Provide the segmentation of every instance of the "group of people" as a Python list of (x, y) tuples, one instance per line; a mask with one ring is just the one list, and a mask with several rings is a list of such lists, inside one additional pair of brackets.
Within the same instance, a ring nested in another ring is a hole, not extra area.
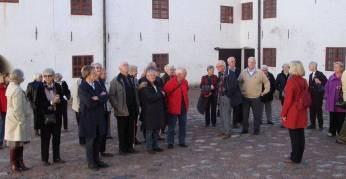
[[(4, 138), (10, 149), (11, 170), (15, 172), (28, 170), (23, 161), (23, 154), (24, 144), (29, 143), (33, 118), (35, 134), (41, 138), (41, 157), (43, 164), (47, 166), (51, 165), (49, 158), (49, 145), (52, 140), (53, 163), (66, 163), (60, 156), (60, 146), (61, 128), (68, 130), (67, 109), (68, 100), (72, 99), (72, 109), (75, 113), (79, 130), (79, 144), (86, 148), (86, 157), (89, 169), (94, 170), (107, 167), (109, 165), (101, 161), (101, 157), (110, 157), (114, 155), (106, 152), (106, 142), (110, 135), (110, 116), (112, 110), (117, 121), (119, 154), (124, 155), (137, 153), (134, 146), (141, 143), (137, 138), (137, 131), (142, 131), (148, 153), (153, 154), (164, 151), (159, 145), (158, 140), (163, 139), (162, 135), (167, 133), (167, 145), (170, 150), (174, 148), (175, 129), (177, 121), (179, 125), (179, 146), (184, 148), (188, 147), (185, 140), (187, 115), (189, 104), (188, 94), (189, 86), (186, 79), (187, 71), (183, 68), (175, 68), (170, 65), (165, 65), (165, 73), (162, 77), (155, 63), (150, 63), (139, 80), (137, 77), (137, 67), (124, 62), (119, 65), (119, 73), (110, 83), (109, 90), (106, 86), (107, 75), (105, 69), (98, 63), (84, 66), (81, 70), (81, 78), (76, 81), (70, 90), (66, 82), (62, 80), (62, 75), (49, 68), (34, 76), (33, 82), (29, 83), (25, 92), (19, 85), (24, 81), (24, 74), (21, 69), (16, 69), (9, 73), (0, 75), (0, 101), (1, 117), (0, 134), (4, 133), (4, 137), (0, 136), (2, 148)], [(140, 126), (138, 120), (142, 121)]]
[[(184, 68), (175, 68), (170, 65), (166, 65), (162, 77), (155, 63), (151, 63), (146, 67), (142, 76), (138, 79), (137, 67), (124, 62), (119, 65), (119, 74), (111, 81), (108, 90), (106, 86), (107, 73), (100, 63), (96, 63), (84, 66), (81, 70), (81, 78), (75, 81), (70, 91), (66, 82), (62, 80), (62, 75), (49, 68), (34, 76), (33, 82), (29, 83), (26, 92), (19, 86), (24, 80), (24, 74), (21, 69), (16, 69), (9, 73), (0, 73), (0, 149), (6, 143), (10, 150), (11, 169), (15, 172), (28, 170), (23, 161), (24, 144), (29, 143), (32, 123), (33, 118), (35, 134), (41, 138), (41, 158), (44, 165), (49, 166), (49, 147), (52, 140), (53, 158), (53, 163), (66, 163), (60, 156), (60, 140), (62, 127), (67, 131), (67, 108), (68, 100), (72, 99), (72, 108), (75, 113), (79, 130), (79, 144), (85, 147), (88, 167), (92, 170), (108, 167), (108, 164), (101, 161), (101, 157), (110, 157), (114, 155), (106, 152), (106, 140), (111, 137), (110, 120), (112, 111), (117, 121), (119, 154), (124, 155), (136, 153), (135, 146), (142, 143), (137, 139), (138, 131), (142, 131), (147, 153), (152, 154), (163, 151), (158, 142), (166, 133), (167, 148), (172, 150), (175, 146), (176, 126), (178, 121), (178, 145), (184, 148), (188, 147), (186, 143), (186, 132), (187, 114), (189, 107), (187, 72)], [(254, 117), (253, 134), (259, 136), (264, 110), (267, 118), (267, 124), (273, 124), (272, 113), (272, 101), (277, 90), (282, 106), (282, 110), (280, 114), (282, 127), (288, 129), (291, 140), (292, 150), (288, 163), (301, 163), (305, 145), (304, 131), (308, 122), (308, 110), (310, 114), (310, 124), (308, 129), (316, 129), (316, 117), (318, 121), (318, 126), (321, 131), (323, 127), (322, 105), (325, 98), (326, 109), (329, 113), (330, 118), (329, 137), (336, 136), (337, 143), (346, 144), (346, 124), (344, 120), (346, 113), (346, 74), (343, 63), (334, 62), (334, 72), (328, 80), (323, 73), (317, 70), (317, 63), (313, 62), (309, 64), (310, 75), (308, 83), (304, 78), (305, 72), (303, 64), (299, 61), (293, 61), (289, 64), (283, 65), (283, 70), (275, 79), (266, 65), (257, 70), (255, 57), (249, 57), (246, 69), (242, 70), (236, 68), (236, 60), (233, 56), (226, 61), (219, 60), (216, 65), (218, 76), (214, 75), (214, 66), (208, 66), (206, 75), (202, 77), (200, 86), (201, 92), (200, 98), (203, 103), (202, 113), (205, 113), (205, 125), (216, 127), (217, 117), (219, 113), (222, 126), (220, 136), (224, 139), (230, 138), (232, 134), (232, 129), (242, 127), (241, 135), (249, 133), (249, 114), (251, 109)]]
[[(207, 75), (202, 77), (200, 85), (201, 92), (198, 107), (200, 113), (205, 114), (205, 124), (207, 128), (211, 124), (215, 128), (217, 116), (219, 114), (222, 126), (220, 136), (224, 139), (230, 138), (232, 134), (232, 128), (239, 128), (239, 124), (243, 126), (241, 134), (247, 134), (249, 131), (249, 113), (251, 108), (253, 113), (253, 135), (259, 135), (262, 122), (263, 114), (266, 113), (267, 124), (273, 125), (272, 112), (272, 101), (277, 90), (279, 98), (282, 105), (281, 118), (281, 127), (289, 129), (292, 145), (292, 152), (290, 157), (286, 162), (293, 163), (301, 163), (305, 145), (304, 128), (316, 129), (316, 117), (318, 120), (318, 128), (323, 131), (323, 112), (322, 108), (324, 99), (326, 109), (329, 113), (330, 121), (328, 136), (333, 137), (338, 136), (336, 142), (342, 144), (346, 144), (346, 123), (344, 123), (346, 111), (346, 75), (344, 72), (344, 64), (341, 62), (334, 62), (334, 72), (328, 80), (323, 73), (317, 70), (317, 62), (312, 62), (308, 65), (311, 72), (308, 83), (304, 78), (305, 72), (303, 64), (299, 61), (293, 61), (289, 64), (282, 65), (282, 72), (278, 74), (276, 79), (265, 64), (260, 70), (256, 68), (256, 59), (251, 56), (248, 60), (247, 68), (242, 71), (236, 67), (236, 59), (233, 57), (229, 57), (226, 64), (224, 60), (219, 60), (216, 65), (218, 76), (214, 75), (214, 66), (210, 65), (207, 69)], [(310, 114), (310, 125), (307, 126), (308, 115), (307, 115), (308, 110)]]

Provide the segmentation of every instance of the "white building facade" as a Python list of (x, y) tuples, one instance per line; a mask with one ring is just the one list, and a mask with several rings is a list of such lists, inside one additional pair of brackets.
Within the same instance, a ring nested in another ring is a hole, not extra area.
[(68, 82), (79, 76), (78, 71), (81, 66), (92, 61), (101, 63), (106, 65), (110, 80), (118, 73), (117, 67), (123, 60), (138, 66), (141, 71), (149, 62), (154, 61), (158, 63), (160, 67), (167, 63), (180, 67), (186, 67), (189, 73), (188, 77), (191, 84), (198, 84), (201, 76), (205, 74), (207, 65), (214, 65), (218, 59), (225, 59), (231, 55), (237, 58), (239, 67), (245, 68), (247, 57), (254, 56), (258, 59), (258, 63), (270, 66), (270, 70), (275, 74), (281, 71), (281, 65), (292, 60), (302, 60), (306, 66), (311, 61), (319, 62), (319, 69), (330, 76), (331, 64), (335, 61), (345, 61), (346, 51), (346, 14), (344, 9), (346, 1), (342, 0), (196, 0), (87, 0), (83, 1), (75, 0), (0, 0), (0, 70), (15, 68), (23, 69), (28, 79), (35, 73), (41, 71), (45, 68), (51, 67), (62, 74)]

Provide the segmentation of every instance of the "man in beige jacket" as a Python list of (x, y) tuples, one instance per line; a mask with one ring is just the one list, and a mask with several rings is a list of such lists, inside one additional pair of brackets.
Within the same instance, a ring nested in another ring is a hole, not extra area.
[[(262, 110), (262, 102), (260, 101), (260, 97), (266, 94), (270, 91), (270, 83), (268, 79), (264, 73), (260, 70), (256, 69), (256, 60), (253, 56), (248, 59), (248, 68), (242, 71), (239, 77), (240, 86), (243, 97), (243, 127), (242, 134), (247, 134), (249, 126), (249, 116), (250, 108), (252, 109), (254, 118), (254, 135), (259, 135), (260, 129), (260, 125), (262, 114), (261, 116)], [(263, 87), (264, 87), (264, 91), (262, 92)]]

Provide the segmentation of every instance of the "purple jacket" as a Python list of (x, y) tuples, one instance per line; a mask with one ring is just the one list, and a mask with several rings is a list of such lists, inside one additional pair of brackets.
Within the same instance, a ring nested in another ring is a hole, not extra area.
[(341, 78), (337, 78), (335, 74), (334, 74), (330, 76), (325, 86), (325, 90), (326, 106), (326, 110), (329, 112), (346, 112), (346, 110), (341, 108), (336, 107), (336, 103), (338, 100), (340, 94), (341, 86), (342, 88)]

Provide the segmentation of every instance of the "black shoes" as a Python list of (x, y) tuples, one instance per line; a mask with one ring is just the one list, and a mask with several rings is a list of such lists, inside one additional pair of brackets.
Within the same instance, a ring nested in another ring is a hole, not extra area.
[(313, 125), (310, 125), (310, 127), (309, 125), (307, 129), (315, 129), (317, 128)]
[(51, 164), (51, 163), (47, 161), (43, 161), (43, 165), (46, 166), (50, 166)]
[(101, 161), (98, 161), (96, 165), (98, 166), (96, 167), (103, 168), (108, 168), (109, 166), (109, 165)]
[(163, 149), (159, 148), (155, 148), (154, 150), (153, 148), (153, 151), (158, 152), (163, 152)]
[(255, 135), (259, 135), (259, 130), (255, 130), (253, 134)]
[(55, 158), (54, 163), (58, 164), (62, 164), (66, 162), (65, 161), (59, 158), (60, 159), (56, 159)]
[(242, 134), (248, 134), (248, 130), (243, 129), (241, 133)]
[(179, 144), (179, 146), (183, 148), (187, 148), (188, 146), (185, 144)]
[(274, 124), (272, 121), (268, 121), (267, 124), (271, 125), (275, 125)]
[(172, 144), (168, 144), (168, 149), (173, 149), (174, 147), (174, 145)]

